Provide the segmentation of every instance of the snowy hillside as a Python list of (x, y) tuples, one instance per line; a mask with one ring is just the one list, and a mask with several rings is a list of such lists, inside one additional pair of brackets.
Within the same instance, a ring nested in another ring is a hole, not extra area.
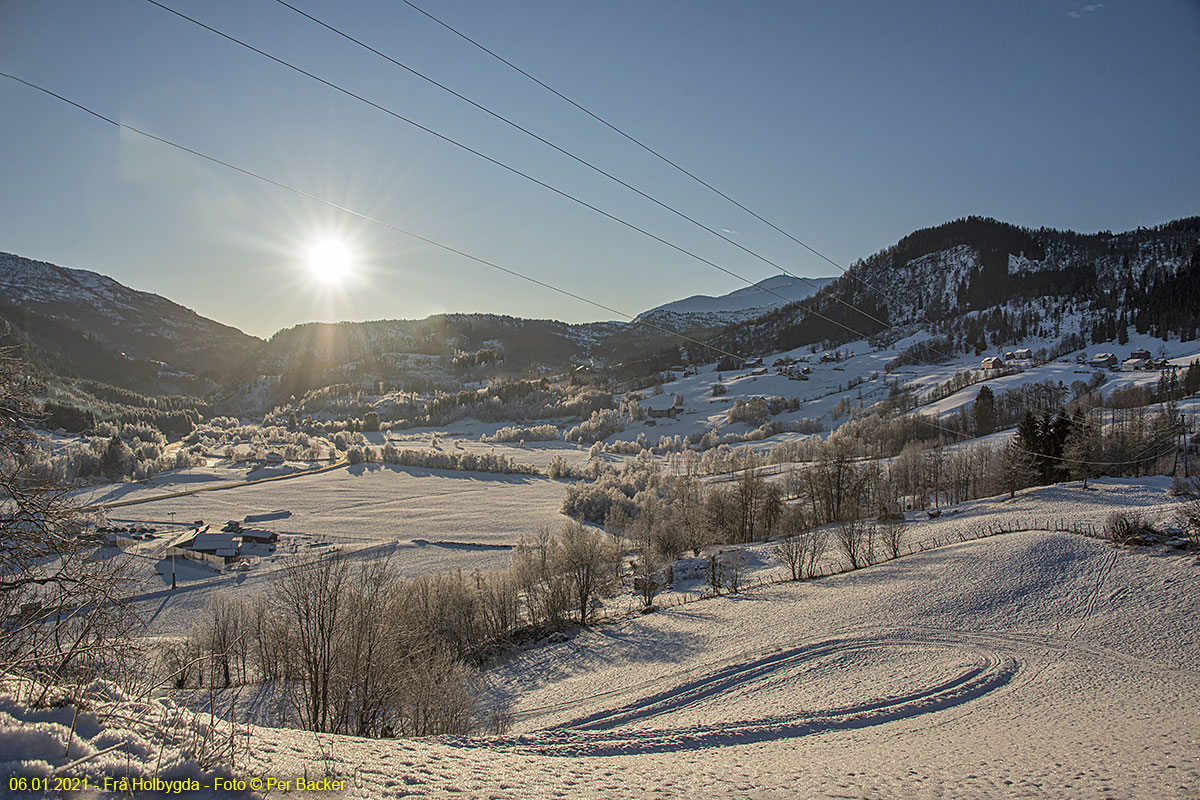
[(819, 340), (838, 342), (869, 336), (895, 337), (890, 328), (919, 325), (947, 341), (946, 348), (962, 352), (983, 352), (998, 346), (1017, 346), (1025, 339), (1038, 336), (1058, 340), (1071, 336), (1080, 338), (1076, 348), (1115, 337), (1121, 327), (1132, 326), (1140, 333), (1194, 340), (1200, 327), (1200, 219), (1190, 218), (1136, 231), (1085, 235), (1069, 231), (1023, 228), (986, 218), (970, 217), (912, 233), (894, 245), (858, 262), (823, 293), (796, 306), (777, 310), (717, 339), (724, 348), (784, 349)]
[(26, 356), (50, 372), (118, 384), (146, 392), (205, 392), (233, 373), (233, 369), (259, 345), (259, 340), (231, 327), (203, 317), (161, 296), (131, 289), (106, 276), (84, 270), (71, 269), (0, 252), (0, 314), (7, 322), (10, 335), (23, 346)]
[[(1123, 548), (1077, 535), (1030, 530), (927, 550), (858, 571), (812, 581), (779, 583), (592, 626), (553, 644), (545, 639), (516, 648), (483, 670), (478, 691), (507, 705), (512, 728), (501, 736), (368, 739), (239, 724), (232, 773), (238, 777), (343, 781), (344, 797), (751, 797), (1081, 797), (1190, 798), (1199, 782), (1200, 688), (1197, 555), (1163, 548)], [(921, 528), (922, 538), (954, 540), (965, 519), (1074, 519), (1084, 510), (1137, 509), (1162, 525), (1173, 515), (1167, 480), (1106, 481), (1092, 493), (1075, 486), (1047, 487), (966, 504)], [(199, 780), (199, 797), (232, 796), (210, 788), (227, 770), (198, 768), (189, 738), (167, 727), (146, 731), (139, 716), (80, 715), (73, 757), (88, 756), (128, 740), (136, 747), (134, 774), (158, 776)], [(40, 777), (67, 763), (61, 742), (70, 737), (71, 712), (59, 710), (32, 712), (0, 699), (0, 738), (13, 770)], [(124, 755), (86, 761), (74, 770), (96, 782), (127, 767)], [(176, 630), (186, 629), (201, 608), (194, 591), (177, 595), (193, 612), (174, 620)], [(271, 702), (256, 690), (245, 690), (244, 703)], [(206, 719), (174, 714), (185, 727)], [(166, 598), (146, 597), (159, 611)], [(285, 796), (275, 790), (245, 796)]]
[(833, 282), (836, 278), (803, 278), (786, 275), (775, 275), (755, 284), (720, 296), (696, 295), (659, 306), (638, 316), (638, 320), (650, 320), (660, 324), (673, 325), (682, 330), (694, 328), (720, 326), (755, 318), (771, 310), (812, 296)]

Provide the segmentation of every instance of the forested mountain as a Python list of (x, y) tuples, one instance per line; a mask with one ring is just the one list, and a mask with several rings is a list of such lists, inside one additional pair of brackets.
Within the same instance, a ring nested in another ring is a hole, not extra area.
[(518, 376), (537, 369), (560, 370), (575, 361), (590, 358), (600, 345), (629, 326), (619, 323), (568, 324), (551, 320), (530, 320), (491, 314), (442, 314), (419, 320), (385, 320), (365, 322), (307, 323), (280, 331), (272, 336), (243, 368), (224, 394), (236, 393), (238, 386), (260, 375), (279, 376), (278, 394), (284, 397), (334, 383), (384, 382), (414, 388), (446, 388), (470, 376)]
[[(1118, 234), (1024, 228), (986, 218), (969, 217), (915, 232), (862, 261), (814, 295), (746, 321), (745, 310), (757, 295), (744, 290), (719, 298), (688, 298), (641, 315), (660, 327), (612, 322), (577, 325), (488, 314), (446, 314), (418, 320), (302, 324), (279, 332), (265, 342), (208, 319), (157, 295), (136, 291), (98, 274), (0, 253), (0, 319), (8, 336), (44, 374), (97, 381), (147, 394), (208, 394), (220, 410), (261, 412), (282, 399), (331, 384), (387, 385), (412, 390), (453, 389), (465, 381), (563, 371), (574, 364), (623, 364), (619, 372), (644, 373), (678, 364), (681, 347), (660, 328), (669, 327), (737, 353), (766, 353), (810, 344), (827, 345), (869, 337), (895, 338), (924, 329), (938, 337), (938, 350), (982, 353), (1035, 338), (1073, 350), (1123, 337), (1128, 329), (1163, 337), (1196, 338), (1200, 320), (1200, 216)], [(691, 343), (682, 349), (695, 364), (715, 360), (714, 351)]]
[(17, 346), (24, 358), (46, 374), (98, 381), (148, 394), (200, 394), (214, 389), (232, 377), (235, 371), (261, 344), (261, 340), (206, 318), (161, 296), (128, 288), (110, 278), (86, 270), (71, 269), (0, 252), (0, 332), (9, 343)]
[(755, 322), (728, 331), (717, 340), (727, 346), (753, 350), (785, 349), (813, 342), (839, 342), (874, 335), (889, 327), (926, 326), (957, 350), (980, 353), (1038, 336), (1049, 339), (1077, 335), (1080, 347), (1120, 337), (1125, 326), (1156, 336), (1194, 339), (1200, 326), (1200, 216), (1118, 234), (1104, 232), (1088, 235), (1046, 228), (1028, 229), (982, 217), (969, 217), (912, 233), (894, 245), (853, 265), (849, 272), (817, 296), (766, 314)]

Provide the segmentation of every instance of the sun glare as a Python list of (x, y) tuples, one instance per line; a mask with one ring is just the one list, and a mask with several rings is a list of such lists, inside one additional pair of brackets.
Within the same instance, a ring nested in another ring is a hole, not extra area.
[(353, 269), (353, 260), (349, 248), (340, 241), (327, 239), (319, 242), (309, 249), (307, 260), (309, 272), (316, 281), (327, 286), (341, 285)]

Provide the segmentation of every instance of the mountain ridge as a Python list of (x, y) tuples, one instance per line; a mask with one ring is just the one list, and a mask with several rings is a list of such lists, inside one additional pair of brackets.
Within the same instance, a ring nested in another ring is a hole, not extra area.
[[(578, 324), (486, 314), (439, 314), (424, 319), (302, 324), (279, 330), (265, 342), (157, 295), (132, 289), (104, 275), (0, 253), (0, 315), (9, 336), (44, 373), (102, 381), (147, 394), (184, 393), (213, 396), (229, 411), (264, 411), (263, 405), (333, 383), (384, 383), (428, 390), (451, 389), (471, 381), (558, 373), (576, 365), (622, 364), (620, 374), (662, 371), (685, 360), (700, 364), (714, 360), (717, 351), (691, 342), (682, 345), (660, 329), (666, 327), (731, 352), (768, 352), (925, 330), (943, 349), (977, 353), (1027, 337), (1060, 338), (1073, 349), (1113, 339), (1132, 326), (1140, 332), (1194, 339), (1200, 326), (1200, 216), (1117, 234), (1024, 228), (984, 217), (965, 217), (918, 231), (859, 261), (840, 277), (805, 280), (781, 274), (720, 297), (695, 295), (645, 311), (634, 323), (606, 322)], [(808, 294), (786, 304), (754, 305), (767, 290)], [(259, 390), (268, 375), (271, 392)]]
[(133, 289), (99, 273), (56, 265), (7, 253), (0, 253), (0, 315), (9, 341), (21, 348), (27, 359), (53, 373), (122, 384), (132, 389), (154, 393), (207, 393), (233, 375), (233, 365), (243, 362), (262, 342), (233, 327), (204, 317), (192, 310), (158, 294)]

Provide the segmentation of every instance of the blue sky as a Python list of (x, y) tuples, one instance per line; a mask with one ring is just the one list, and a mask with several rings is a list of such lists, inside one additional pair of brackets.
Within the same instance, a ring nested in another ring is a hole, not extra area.
[[(980, 213), (1023, 225), (1118, 231), (1200, 213), (1200, 2), (1120, 0), (1091, 4), (1045, 0), (862, 2), (550, 1), (415, 0), (423, 7), (649, 144), (845, 267), (913, 230)], [(631, 313), (690, 294), (722, 294), (746, 285), (139, 0), (0, 0), (0, 67), (130, 124)], [(0, 250), (107, 274), (135, 288), (156, 292), (257, 336), (309, 320), (411, 318), (446, 311), (481, 311), (573, 321), (613, 318), (610, 314), (123, 132), (11, 81), (0, 80)], [(269, 0), (162, 0), (170, 5), (553, 184), (754, 281), (776, 273), (771, 267), (677, 218)], [(398, 2), (293, 0), (294, 4), (520, 123), (801, 275), (826, 276), (836, 270)], [(304, 266), (307, 250), (322, 237), (346, 241), (358, 265), (350, 281), (333, 289), (313, 283)]]

